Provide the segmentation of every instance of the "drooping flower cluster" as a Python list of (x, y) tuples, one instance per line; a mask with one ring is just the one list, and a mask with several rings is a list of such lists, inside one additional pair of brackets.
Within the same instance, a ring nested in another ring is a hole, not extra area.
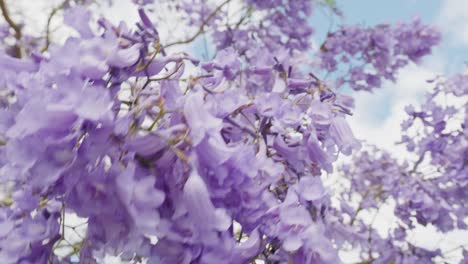
[[(23, 58), (13, 58), (5, 54), (0, 54), (0, 178), (8, 194), (0, 209), (0, 258), (4, 263), (67, 262), (77, 257), (81, 263), (96, 263), (104, 255), (117, 255), (124, 260), (134, 262), (145, 260), (149, 263), (248, 263), (259, 260), (269, 263), (339, 263), (336, 227), (340, 214), (331, 204), (330, 193), (322, 184), (321, 174), (333, 171), (333, 163), (340, 154), (349, 155), (360, 147), (346, 121), (353, 108), (353, 98), (339, 94), (309, 70), (304, 54), (310, 52), (308, 39), (313, 31), (307, 22), (315, 1), (246, 1), (246, 16), (241, 16), (235, 27), (220, 25), (222, 9), (229, 1), (219, 5), (202, 4), (193, 6), (180, 5), (179, 9), (195, 16), (187, 24), (201, 27), (191, 40), (211, 27), (217, 50), (216, 57), (202, 63), (185, 53), (171, 53), (169, 48), (189, 41), (164, 42), (144, 9), (139, 9), (140, 20), (133, 30), (122, 23), (117, 26), (102, 18), (95, 29), (88, 9), (72, 4), (64, 13), (64, 22), (77, 32), (62, 45), (51, 44), (44, 54), (38, 51)], [(428, 37), (418, 29), (412, 30), (404, 26), (393, 33), (391, 58), (402, 55), (414, 60), (428, 53), (437, 40), (435, 33)], [(80, 242), (74, 244), (67, 241), (65, 217), (71, 212), (86, 220), (87, 230)], [(420, 51), (406, 40), (418, 41), (432, 40)], [(263, 23), (248, 22), (254, 11), (260, 13)], [(73, 252), (64, 256), (57, 253), (65, 243)], [(358, 181), (353, 192), (361, 192), (367, 186)], [(151, 5), (153, 1), (132, 1), (141, 6)], [(356, 40), (342, 36), (343, 46)]]
[(339, 74), (338, 81), (340, 83), (349, 85), (353, 90), (364, 90), (368, 91), (380, 87), (383, 80), (395, 80), (395, 76), (398, 70), (410, 62), (417, 62), (424, 56), (430, 53), (433, 46), (440, 41), (440, 34), (432, 27), (423, 24), (417, 19), (409, 23), (403, 23), (393, 26), (387, 24), (383, 24), (367, 29), (357, 26), (347, 25), (343, 26), (335, 32), (329, 33), (324, 43), (322, 44), (320, 56), (322, 61), (322, 65), (328, 72), (345, 71)]

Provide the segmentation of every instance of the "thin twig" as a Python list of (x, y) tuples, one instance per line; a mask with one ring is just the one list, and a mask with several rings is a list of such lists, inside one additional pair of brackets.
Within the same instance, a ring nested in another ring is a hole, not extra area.
[(149, 125), (148, 131), (152, 131), (155, 126), (160, 119), (165, 115), (165, 111), (164, 104), (161, 104), (160, 106), (160, 110), (158, 114), (158, 115), (150, 126)]
[(200, 35), (203, 33), (204, 33), (204, 29), (205, 27), (210, 21), (222, 8), (223, 7), (231, 1), (232, 0), (226, 0), (220, 5), (211, 13), (210, 13), (202, 23), (202, 24), (196, 33), (191, 37), (185, 40), (173, 42), (168, 44), (163, 48), (165, 48), (176, 45), (185, 44), (191, 43), (193, 41)]
[(362, 199), (359, 204), (357, 210), (356, 210), (354, 215), (351, 219), (349, 225), (352, 226), (357, 218), (358, 214), (364, 209), (363, 204), (365, 201), (368, 195), (370, 194), (371, 188), (370, 188), (363, 194)]
[(45, 45), (42, 50), (42, 52), (43, 52), (47, 51), (51, 43), (51, 41), (50, 36), (51, 32), (50, 28), (53, 17), (62, 9), (63, 9), (65, 5), (70, 1), (68, 0), (64, 0), (61, 4), (52, 9), (52, 10), (48, 17), (46, 25), (45, 36), (45, 41), (46, 41)]
[(445, 254), (451, 253), (455, 251), (461, 249), (465, 249), (463, 248), (468, 247), (468, 244), (461, 244), (463, 245), (459, 245), (455, 247), (442, 252), (442, 255), (447, 255)]
[(167, 75), (159, 78), (151, 78), (148, 80), (153, 81), (159, 81), (166, 80), (170, 78), (180, 70), (180, 69), (184, 64), (182, 61), (175, 69), (174, 71)]
[(21, 58), (22, 54), (20, 43), (19, 43), (22, 37), (22, 35), (21, 26), (15, 23), (10, 16), (9, 12), (4, 0), (0, 0), (0, 8), (2, 12), (2, 14), (4, 18), (8, 24), (15, 32), (16, 43), (14, 47), (14, 57), (19, 58)]
[(253, 10), (253, 8), (251, 7), (249, 7), (245, 15), (241, 17), (241, 18), (235, 25), (235, 29), (238, 29), (246, 19), (251, 17)]
[(418, 167), (424, 159), (425, 153), (423, 153), (415, 163), (413, 167), (409, 172), (409, 174), (413, 174), (411, 173), (417, 172), (415, 171), (419, 168)]

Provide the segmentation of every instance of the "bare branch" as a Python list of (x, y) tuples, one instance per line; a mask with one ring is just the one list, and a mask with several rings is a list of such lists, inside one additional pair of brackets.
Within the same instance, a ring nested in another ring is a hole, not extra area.
[(409, 174), (411, 174), (415, 173), (422, 161), (424, 160), (425, 152), (424, 152), (414, 164), (413, 168), (409, 171)]
[(359, 204), (357, 210), (356, 210), (354, 215), (351, 219), (349, 225), (352, 226), (357, 218), (358, 214), (364, 209), (363, 204), (365, 201), (368, 195), (370, 194), (371, 188), (370, 188), (363, 194), (362, 199)]
[(46, 41), (45, 45), (41, 51), (43, 52), (48, 50), (49, 47), (51, 43), (51, 31), (50, 29), (52, 20), (57, 13), (64, 8), (64, 6), (71, 0), (64, 0), (61, 4), (52, 9), (52, 10), (48, 17), (46, 25), (45, 34), (45, 41)]
[(247, 11), (235, 25), (234, 28), (237, 29), (244, 23), (244, 21), (251, 17), (253, 10), (252, 6), (251, 8), (250, 6)]
[(157, 78), (150, 78), (150, 81), (159, 81), (166, 80), (170, 79), (173, 75), (177, 73), (184, 64), (182, 61), (174, 70), (174, 71), (167, 75), (163, 77)]
[(232, 0), (226, 0), (214, 10), (213, 11), (213, 12), (208, 15), (205, 20), (203, 20), (202, 24), (196, 33), (191, 37), (185, 40), (173, 42), (166, 45), (165, 45), (164, 49), (165, 48), (176, 45), (187, 44), (192, 42), (193, 41), (204, 32), (204, 28), (210, 21), (222, 8), (223, 7), (231, 1)]
[(15, 32), (16, 43), (14, 49), (14, 56), (18, 58), (20, 58), (22, 55), (21, 47), (20, 43), (19, 43), (22, 37), (22, 35), (21, 26), (15, 23), (12, 19), (9, 12), (5, 2), (4, 0), (0, 0), (0, 8), (2, 12), (2, 14), (5, 20), (8, 24)]

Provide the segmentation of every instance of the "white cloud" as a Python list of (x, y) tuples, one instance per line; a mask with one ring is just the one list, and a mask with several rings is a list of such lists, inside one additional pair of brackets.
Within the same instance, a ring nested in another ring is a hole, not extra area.
[(468, 45), (468, 0), (446, 0), (442, 2), (440, 12), (436, 22), (439, 26), (443, 32), (447, 33), (451, 40), (458, 42), (458, 44)]
[(424, 93), (430, 91), (431, 86), (426, 81), (433, 78), (440, 73), (442, 66), (442, 60), (436, 56), (431, 60), (422, 65), (411, 65), (401, 71), (399, 75), (396, 83), (386, 83), (383, 88), (378, 89), (373, 93), (354, 93), (356, 108), (352, 117), (348, 119), (356, 137), (359, 139), (393, 152), (397, 156), (402, 156), (405, 152), (401, 146), (396, 146), (394, 143), (400, 140), (401, 136), (400, 124), (405, 119), (406, 115), (403, 108), (407, 105), (420, 103)]

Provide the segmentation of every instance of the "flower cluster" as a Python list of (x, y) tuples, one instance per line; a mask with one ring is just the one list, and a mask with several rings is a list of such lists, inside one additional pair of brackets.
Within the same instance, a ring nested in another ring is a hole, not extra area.
[[(431, 210), (439, 210), (429, 215), (419, 215), (417, 220), (421, 223), (431, 223), (443, 231), (451, 230), (455, 227), (466, 229), (464, 219), (468, 212), (466, 206), (468, 198), (465, 191), (468, 182), (467, 153), (468, 139), (466, 128), (468, 121), (468, 107), (466, 103), (468, 98), (467, 82), (468, 75), (456, 75), (446, 80), (437, 80), (434, 90), (426, 95), (426, 99), (418, 112), (413, 106), (409, 106), (405, 109), (409, 118), (402, 123), (403, 134), (402, 141), (406, 146), (409, 152), (416, 154), (419, 158), (412, 171), (418, 174), (426, 183), (421, 183), (422, 189), (426, 189), (426, 193), (432, 197), (441, 197), (437, 206), (428, 204), (425, 206)], [(423, 170), (417, 170), (423, 166)]]
[(320, 56), (322, 61), (322, 66), (329, 72), (344, 72), (338, 76), (339, 83), (348, 84), (353, 90), (364, 90), (368, 91), (380, 87), (383, 79), (395, 81), (395, 75), (399, 69), (411, 62), (417, 62), (424, 56), (430, 53), (432, 47), (440, 41), (440, 33), (432, 27), (424, 25), (417, 19), (409, 23), (404, 23), (393, 26), (386, 24), (378, 25), (372, 28), (364, 29), (359, 26), (347, 25), (343, 26), (335, 32), (329, 33), (324, 43), (322, 44)]
[[(427, 207), (426, 187), (418, 187), (418, 193), (409, 191), (418, 183), (412, 179), (408, 189), (394, 188), (400, 179), (386, 179), (386, 173), (404, 174), (405, 166), (378, 164), (359, 167), (358, 171), (346, 170), (347, 175), (359, 174), (350, 190), (355, 193), (368, 192), (366, 202), (352, 214), (343, 206), (339, 211), (332, 203), (332, 192), (324, 186), (321, 175), (333, 172), (333, 165), (339, 155), (350, 155), (361, 147), (346, 121), (353, 109), (353, 98), (341, 94), (310, 71), (311, 62), (304, 55), (311, 51), (308, 39), (313, 32), (307, 21), (315, 5), (315, 1), (246, 1), (242, 15), (234, 26), (221, 26), (223, 8), (231, 1), (213, 7), (210, 3), (179, 4), (178, 10), (191, 16), (186, 24), (201, 27), (188, 41), (165, 42), (143, 8), (154, 1), (132, 1), (139, 6), (140, 20), (133, 29), (122, 23), (117, 26), (102, 17), (94, 26), (89, 9), (77, 4), (67, 6), (62, 20), (77, 33), (62, 44), (50, 44), (45, 52), (36, 51), (22, 58), (13, 58), (4, 52), (0, 56), (0, 178), (7, 195), (0, 208), (0, 259), (6, 263), (65, 263), (77, 258), (83, 263), (97, 263), (104, 255), (117, 255), (125, 261), (155, 263), (249, 263), (260, 260), (266, 263), (340, 263), (338, 253), (344, 240), (345, 224), (353, 225), (359, 210), (376, 207), (379, 201), (398, 193), (408, 193), (412, 200), (408, 208), (418, 211), (418, 222), (437, 223), (446, 219), (444, 205)], [(439, 36), (428, 28), (416, 22), (410, 25), (380, 26), (392, 39), (378, 47), (371, 41), (360, 41), (356, 51), (343, 51), (353, 55), (360, 52), (371, 59), (362, 62), (386, 72), (387, 68), (402, 66), (400, 57), (414, 61), (429, 52)], [(215, 58), (202, 62), (184, 52), (173, 52), (171, 47), (192, 41), (209, 28), (214, 29), (212, 34), (217, 50)], [(344, 34), (344, 28), (329, 37), (320, 55), (329, 66), (337, 55), (356, 41), (353, 35)], [(67, 241), (65, 217), (71, 213), (85, 219), (88, 228), (76, 245)], [(355, 29), (367, 38), (377, 39), (378, 29)], [(372, 170), (380, 176), (368, 179), (359, 170)], [(67, 243), (73, 251), (63, 256), (57, 253)], [(436, 113), (427, 116), (415, 115), (433, 124)], [(445, 85), (458, 92), (458, 80)], [(345, 213), (352, 217), (351, 224), (343, 221)], [(262, 18), (258, 23), (252, 20), (254, 13)], [(441, 155), (436, 166), (446, 164)], [(376, 61), (385, 56), (384, 65)], [(390, 159), (382, 156), (380, 162)], [(391, 242), (380, 240), (381, 245)]]
[[(215, 264), (227, 259), (231, 262), (245, 263), (265, 251), (265, 258), (290, 258), (289, 252), (302, 250), (294, 259), (336, 259), (336, 252), (330, 242), (324, 249), (315, 248), (319, 240), (297, 239), (296, 234), (321, 230), (325, 239), (324, 229), (308, 210), (311, 206), (323, 211), (326, 205), (323, 200), (326, 195), (319, 177), (321, 168), (331, 172), (333, 162), (339, 152), (348, 154), (359, 146), (345, 120), (346, 98), (322, 89), (299, 73), (284, 75), (284, 68), (293, 60), (266, 52), (253, 54), (257, 63), (243, 66), (234, 49), (221, 50), (215, 59), (200, 66), (198, 75), (190, 77), (183, 86), (181, 80), (186, 62), (199, 63), (185, 54), (162, 55), (158, 35), (145, 13), (140, 9), (141, 25), (137, 31), (128, 31), (124, 25), (116, 27), (103, 20), (99, 22), (104, 34), (96, 36), (88, 23), (83, 23), (91, 16), (85, 9), (77, 7), (67, 11), (63, 20), (78, 32), (81, 37), (68, 39), (64, 44), (51, 46), (48, 56), (37, 55), (29, 59), (2, 58), (4, 75), (1, 80), (7, 90), (2, 98), (2, 169), (5, 181), (10, 182), (13, 201), (4, 213), (3, 226), (15, 220), (14, 229), (6, 230), (1, 240), (6, 243), (15, 237), (16, 229), (24, 233), (24, 240), (38, 241), (34, 250), (7, 251), (12, 263), (31, 256), (47, 256), (53, 250), (55, 242), (64, 238), (58, 235), (60, 212), (72, 212), (88, 220), (88, 229), (80, 251), (82, 261), (92, 262), (96, 252), (120, 252), (125, 259), (146, 258), (155, 263), (182, 263), (196, 261)], [(50, 232), (50, 236), (29, 234), (29, 221), (36, 221)], [(59, 208), (45, 213), (38, 206), (46, 206), (58, 202)], [(243, 235), (232, 229), (234, 221), (241, 226)], [(152, 243), (148, 236), (158, 237), (157, 243)], [(241, 76), (250, 76), (247, 82)]]

